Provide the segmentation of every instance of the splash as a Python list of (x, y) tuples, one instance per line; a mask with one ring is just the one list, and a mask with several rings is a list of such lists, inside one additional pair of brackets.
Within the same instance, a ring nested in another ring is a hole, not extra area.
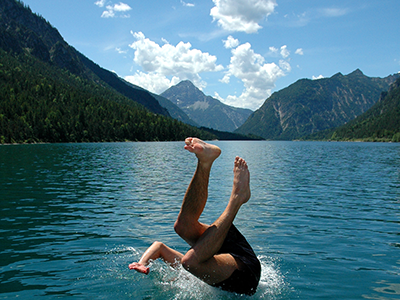
[(276, 259), (266, 256), (259, 256), (258, 259), (260, 260), (262, 268), (261, 278), (257, 292), (254, 297), (258, 299), (278, 299), (285, 294), (288, 288), (288, 284), (284, 282), (284, 277), (281, 273), (278, 265)]
[(150, 267), (153, 273), (156, 273), (159, 280), (157, 284), (163, 289), (165, 293), (170, 293), (175, 296), (170, 299), (222, 299), (270, 299), (279, 299), (285, 295), (288, 286), (285, 282), (283, 276), (280, 272), (275, 260), (266, 256), (259, 256), (262, 268), (260, 283), (256, 294), (250, 297), (251, 296), (238, 295), (215, 288), (211, 287), (189, 273), (181, 267), (175, 269), (159, 261), (153, 262)]
[[(96, 267), (97, 271), (93, 273), (97, 278), (102, 277), (99, 283), (112, 282), (116, 284), (114, 292), (123, 298), (127, 296), (139, 299), (168, 299), (181, 300), (192, 299), (209, 300), (240, 299), (280, 299), (287, 298), (288, 285), (280, 271), (279, 266), (279, 260), (266, 256), (259, 256), (262, 268), (261, 278), (256, 294), (252, 296), (239, 295), (221, 290), (208, 285), (189, 273), (181, 267), (173, 268), (159, 259), (150, 263), (150, 274), (146, 276), (142, 274), (128, 270), (128, 264), (139, 259), (141, 255), (141, 251), (131, 247), (120, 246), (107, 251), (106, 258), (101, 266)], [(121, 295), (122, 291), (127, 294)]]

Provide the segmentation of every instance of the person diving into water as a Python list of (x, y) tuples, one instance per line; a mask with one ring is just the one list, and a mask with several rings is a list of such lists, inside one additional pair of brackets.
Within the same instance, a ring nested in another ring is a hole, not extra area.
[(213, 224), (207, 225), (199, 222), (199, 218), (203, 211), (207, 201), (209, 178), (212, 165), (221, 153), (220, 148), (196, 138), (190, 138), (185, 139), (185, 149), (195, 154), (198, 160), (196, 170), (184, 196), (182, 206), (174, 226), (176, 233), (188, 243), (191, 247), (187, 253), (183, 254), (170, 248), (161, 242), (154, 242), (145, 252), (139, 261), (130, 264), (129, 268), (145, 274), (149, 274), (148, 262), (160, 258), (174, 267), (181, 265), (189, 272), (211, 286), (218, 287), (224, 290), (241, 294), (253, 295), (256, 291), (261, 275), (261, 265), (249, 243), (233, 224), (235, 218), (241, 206), (249, 200), (251, 195), (250, 188), (250, 175), (246, 161), (238, 156), (234, 161), (234, 174), (232, 192), (228, 204), (223, 212)]

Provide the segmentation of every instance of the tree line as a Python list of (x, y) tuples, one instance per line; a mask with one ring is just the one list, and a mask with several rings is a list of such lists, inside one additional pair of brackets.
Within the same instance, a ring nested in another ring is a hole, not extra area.
[(155, 114), (149, 111), (142, 106), (107, 87), (81, 78), (66, 71), (43, 62), (26, 53), (14, 54), (0, 50), (0, 143), (75, 142), (129, 141), (162, 141), (182, 140), (187, 136), (197, 136), (204, 139), (214, 139), (214, 135), (171, 118)]
[(302, 138), (305, 140), (320, 140), (343, 141), (355, 141), (378, 142), (400, 142), (400, 78), (398, 78), (392, 85), (388, 92), (383, 92), (378, 102), (369, 110), (355, 119), (340, 127), (318, 132), (312, 135)]

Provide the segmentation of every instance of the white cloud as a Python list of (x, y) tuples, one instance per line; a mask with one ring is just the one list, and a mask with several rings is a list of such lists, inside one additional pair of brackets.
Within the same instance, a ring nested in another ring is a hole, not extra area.
[(281, 50), (280, 53), (282, 57), (286, 59), (288, 56), (289, 58), (290, 53), (289, 50), (288, 50), (286, 45), (283, 46), (279, 49)]
[(292, 71), (291, 70), (291, 66), (289, 62), (284, 60), (280, 60), (279, 63), (280, 68), (285, 71), (288, 72)]
[(312, 76), (312, 80), (317, 80), (322, 79), (325, 77), (322, 75), (318, 75), (320, 76), (315, 77), (317, 76)]
[(96, 5), (100, 7), (104, 7), (106, 0), (99, 0), (95, 2), (95, 6)]
[(227, 40), (222, 41), (224, 42), (224, 47), (228, 49), (232, 48), (236, 48), (239, 44), (239, 40), (235, 39), (231, 36), (228, 36)]
[(139, 71), (133, 75), (124, 77), (124, 79), (131, 83), (141, 87), (151, 92), (158, 94), (162, 93), (170, 87), (179, 83), (180, 79), (177, 77), (173, 76), (172, 79), (169, 79), (165, 76), (155, 72), (149, 73), (145, 73)]
[(274, 12), (274, 9), (277, 4), (275, 0), (213, 0), (215, 7), (211, 8), (210, 14), (213, 18), (214, 21), (217, 20), (219, 25), (225, 30), (230, 31), (237, 31), (249, 33), (254, 33), (262, 28), (258, 23)]
[(114, 11), (109, 9), (109, 10), (104, 11), (101, 16), (103, 18), (113, 18), (115, 15)]
[(125, 54), (129, 51), (125, 50), (120, 49), (122, 48), (117, 47), (114, 49), (120, 54)]
[[(192, 49), (191, 43), (186, 43), (180, 42), (175, 46), (168, 44), (161, 46), (155, 42), (145, 37), (142, 32), (132, 33), (136, 40), (129, 46), (135, 50), (134, 57), (134, 62), (140, 66), (144, 72), (137, 72), (135, 75), (125, 78), (129, 81), (143, 87), (151, 87), (149, 90), (156, 93), (160, 93), (173, 84), (182, 80), (191, 80), (194, 84), (200, 88), (205, 87), (205, 83), (202, 80), (199, 74), (203, 72), (214, 72), (223, 70), (223, 66), (217, 65), (215, 56), (203, 52), (197, 49)], [(138, 81), (133, 82), (134, 79)]]
[(295, 52), (295, 54), (302, 55), (304, 55), (303, 49), (302, 48), (298, 48)]
[(185, 1), (181, 0), (181, 4), (184, 6), (189, 7), (194, 7), (195, 5), (196, 4), (184, 2)]
[[(132, 9), (128, 4), (127, 4), (120, 2), (119, 4), (109, 5), (105, 6), (107, 10), (102, 13), (101, 17), (104, 18), (111, 18), (116, 17), (116, 13), (120, 13), (117, 15), (120, 17), (129, 17), (129, 15), (125, 14), (123, 14)], [(103, 7), (105, 4), (105, 0), (100, 0), (94, 3), (100, 7)]]
[(239, 79), (243, 82), (245, 89), (243, 93), (239, 97), (230, 95), (223, 101), (226, 103), (238, 107), (245, 107), (253, 109), (257, 109), (265, 100), (271, 94), (271, 90), (275, 87), (275, 83), (277, 79), (285, 75), (285, 71), (290, 71), (290, 66), (288, 62), (282, 60), (280, 63), (281, 67), (280, 67), (274, 63), (265, 63), (265, 59), (261, 55), (254, 52), (249, 43), (245, 43), (232, 50), (232, 55), (227, 73), (221, 81), (225, 83), (229, 83), (231, 77), (233, 76)]
[(269, 47), (269, 51), (268, 55), (273, 57), (277, 57), (281, 56), (282, 58), (286, 59), (290, 56), (290, 52), (288, 49), (287, 45), (284, 45), (279, 48), (273, 47), (274, 46)]
[(124, 3), (120, 2), (119, 4), (115, 4), (113, 7), (113, 9), (114, 11), (123, 12), (131, 10), (132, 8), (128, 5)]
[(269, 47), (270, 52), (273, 54), (274, 54), (278, 53), (278, 49), (274, 47)]

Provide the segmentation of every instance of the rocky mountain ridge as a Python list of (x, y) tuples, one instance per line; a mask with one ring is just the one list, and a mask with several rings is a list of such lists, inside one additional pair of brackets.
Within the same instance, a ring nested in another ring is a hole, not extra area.
[(390, 85), (400, 74), (391, 75), (385, 78), (372, 78), (366, 76), (358, 69), (347, 75), (338, 73), (331, 77), (317, 80), (301, 79), (288, 87), (272, 94), (257, 111), (252, 114), (244, 124), (234, 132), (244, 134), (252, 134), (260, 136), (266, 139), (277, 140), (291, 140), (320, 131), (341, 126), (365, 112), (379, 100), (380, 94), (388, 89)]
[(347, 124), (340, 127), (334, 130), (333, 134), (328, 134), (325, 139), (341, 141), (352, 141), (356, 140), (369, 141), (379, 141), (400, 142), (400, 78), (398, 78), (390, 87), (388, 92), (383, 92), (378, 102), (370, 109), (366, 112)]
[(186, 80), (181, 82), (165, 91), (161, 95), (169, 100), (180, 108), (194, 121), (201, 126), (223, 131), (232, 132), (245, 122), (248, 117), (252, 112), (251, 110), (247, 109), (238, 108), (226, 105), (211, 96), (207, 96), (190, 81)]

